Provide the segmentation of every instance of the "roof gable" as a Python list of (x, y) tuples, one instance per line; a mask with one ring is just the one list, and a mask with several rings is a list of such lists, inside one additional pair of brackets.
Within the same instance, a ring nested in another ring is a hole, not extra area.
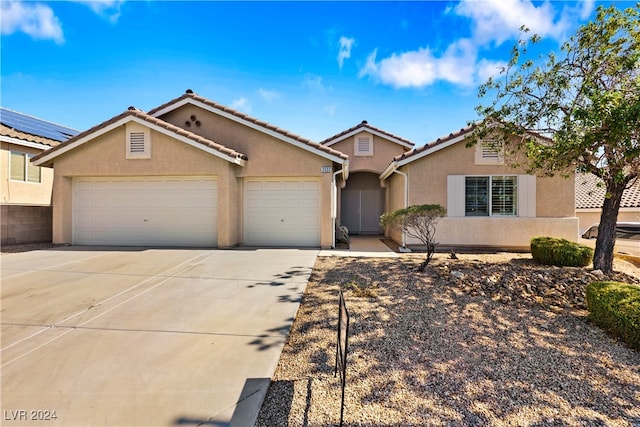
[(395, 157), (379, 177), (383, 180), (385, 179), (390, 175), (398, 168), (419, 159), (467, 139), (474, 129), (476, 125), (472, 125), (461, 129), (446, 136), (438, 139), (423, 146), (415, 148), (400, 155)]
[(160, 117), (165, 114), (183, 106), (188, 104), (193, 105), (236, 122), (263, 133), (274, 137), (279, 140), (283, 141), (335, 162), (345, 164), (348, 160), (348, 156), (338, 151), (314, 142), (295, 134), (225, 106), (209, 100), (196, 94), (189, 90), (181, 96), (149, 111), (148, 114), (154, 117)]
[(320, 142), (321, 145), (329, 147), (339, 142), (356, 135), (361, 132), (368, 132), (372, 134), (386, 139), (397, 144), (407, 148), (412, 148), (416, 145), (411, 141), (369, 125), (367, 121), (362, 121), (361, 123), (340, 133), (339, 133)]
[(56, 157), (123, 125), (130, 122), (135, 122), (197, 148), (235, 164), (243, 166), (248, 158), (243, 154), (164, 121), (134, 108), (130, 106), (129, 110), (81, 133), (52, 149), (33, 158), (34, 165), (50, 165)]

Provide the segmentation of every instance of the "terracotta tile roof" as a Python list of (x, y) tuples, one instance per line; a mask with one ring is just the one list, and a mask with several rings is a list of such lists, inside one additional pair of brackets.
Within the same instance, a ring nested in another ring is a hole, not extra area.
[(463, 136), (472, 132), (476, 125), (471, 125), (454, 132), (453, 132), (446, 136), (441, 137), (436, 140), (426, 144), (420, 147), (415, 148), (395, 157), (392, 161), (399, 161), (416, 155), (452, 140), (459, 137)]
[(237, 118), (248, 122), (268, 130), (279, 134), (284, 137), (289, 138), (313, 148), (340, 158), (344, 160), (348, 160), (348, 156), (343, 153), (307, 139), (286, 130), (230, 108), (221, 104), (214, 102), (196, 94), (189, 90), (181, 96), (157, 107), (148, 112), (149, 115), (153, 115), (185, 99), (192, 99), (208, 106), (212, 108), (229, 114)]
[(24, 132), (19, 131), (12, 128), (3, 124), (0, 124), (0, 135), (9, 137), (30, 142), (42, 144), (54, 147), (60, 144), (60, 142), (55, 140), (34, 135)]
[[(413, 156), (434, 148), (442, 144), (444, 144), (454, 139), (462, 137), (472, 133), (477, 126), (477, 123), (474, 123), (449, 134), (439, 138), (420, 147), (408, 151), (394, 158), (393, 161), (399, 161)], [(531, 131), (526, 130), (526, 133), (542, 141), (551, 142), (549, 138)]]
[(133, 107), (129, 107), (127, 111), (93, 127), (81, 133), (50, 150), (35, 157), (34, 160), (37, 160), (45, 155), (50, 155), (79, 140), (111, 125), (127, 117), (135, 117), (143, 120), (148, 123), (158, 126), (178, 135), (191, 139), (193, 141), (213, 149), (230, 157), (247, 160), (247, 156), (243, 154), (203, 137), (188, 131), (150, 115)]
[[(578, 209), (601, 208), (604, 202), (605, 194), (605, 190), (601, 179), (592, 174), (576, 174), (575, 179), (576, 207)], [(620, 208), (640, 208), (640, 178), (636, 178), (632, 186), (624, 191)]]
[(406, 144), (411, 146), (415, 146), (415, 143), (406, 139), (383, 130), (376, 127), (370, 125), (367, 121), (363, 120), (361, 123), (346, 130), (330, 137), (320, 142), (320, 144), (324, 145), (334, 140), (338, 140), (342, 137), (351, 133), (359, 129), (369, 129), (379, 133), (385, 135), (391, 139), (395, 139), (400, 141)]

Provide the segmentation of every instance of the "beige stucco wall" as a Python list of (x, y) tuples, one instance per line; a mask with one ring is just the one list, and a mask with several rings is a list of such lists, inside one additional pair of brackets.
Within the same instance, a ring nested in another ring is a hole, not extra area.
[[(443, 245), (498, 246), (527, 248), (532, 237), (544, 235), (561, 237), (576, 241), (578, 234), (578, 220), (575, 216), (575, 190), (573, 177), (566, 179), (561, 177), (545, 178), (536, 177), (536, 218), (512, 218), (480, 217), (444, 218), (438, 223), (436, 239)], [(475, 147), (466, 148), (464, 142), (460, 142), (405, 165), (400, 170), (409, 176), (409, 205), (426, 204), (439, 204), (447, 208), (447, 175), (507, 175), (526, 174), (523, 169), (514, 168), (509, 165), (475, 165)], [(394, 173), (387, 179), (388, 195), (388, 211), (404, 207), (403, 200), (400, 196), (404, 190), (404, 177)], [(390, 231), (389, 235), (395, 240), (400, 241), (402, 234)], [(409, 240), (410, 245), (418, 242)]]
[[(247, 155), (248, 160), (245, 166), (237, 171), (237, 177), (247, 179), (256, 178), (313, 179), (319, 181), (321, 196), (320, 204), (321, 232), (321, 247), (330, 248), (333, 241), (333, 224), (331, 216), (331, 173), (322, 173), (322, 166), (329, 166), (335, 171), (339, 166), (326, 158), (262, 132), (216, 114), (191, 105), (186, 105), (162, 116), (164, 120)], [(237, 214), (242, 219), (244, 213), (240, 204)], [(236, 232), (242, 237), (242, 220)], [(243, 184), (237, 193), (243, 195)], [(195, 121), (199, 121), (201, 126), (196, 126)], [(185, 126), (188, 121), (191, 126)], [(220, 228), (219, 235), (223, 232)], [(193, 115), (196, 120), (192, 120)]]
[[(347, 138), (332, 145), (331, 148), (348, 155), (350, 163), (349, 168), (351, 172), (366, 171), (381, 173), (389, 164), (394, 157), (399, 155), (409, 149), (407, 148), (371, 133), (363, 131), (353, 136)], [(355, 139), (361, 135), (373, 136), (373, 156), (355, 156)]]
[[(53, 239), (55, 243), (70, 243), (72, 239), (72, 177), (129, 176), (216, 176), (218, 181), (218, 247), (229, 247), (242, 243), (244, 210), (243, 211), (244, 180), (258, 178), (313, 179), (319, 181), (321, 194), (320, 207), (321, 228), (320, 233), (321, 246), (327, 248), (333, 244), (333, 229), (331, 215), (331, 173), (321, 173), (322, 166), (338, 167), (332, 161), (276, 138), (227, 119), (191, 106), (186, 106), (163, 119), (171, 118), (173, 123), (247, 155), (248, 159), (244, 167), (239, 166), (158, 132), (151, 131), (151, 159), (126, 160), (125, 156), (126, 150), (126, 133), (124, 125), (76, 148), (55, 159)], [(185, 127), (184, 122), (194, 115), (203, 124), (199, 127)]]
[(43, 151), (35, 148), (28, 147), (2, 142), (0, 152), (0, 170), (2, 174), (0, 186), (0, 204), (25, 205), (32, 205), (49, 206), (51, 203), (51, 198), (53, 179), (53, 169), (45, 167), (41, 167), (41, 182), (37, 183), (14, 181), (10, 180), (10, 151), (16, 151), (29, 154), (38, 154)]
[[(240, 166), (234, 166), (227, 161), (154, 131), (151, 132), (151, 159), (126, 160), (126, 134), (124, 125), (55, 158), (54, 164), (55, 175), (53, 189), (53, 243), (72, 243), (73, 177), (119, 177), (142, 176), (217, 176), (220, 188), (223, 183), (227, 184), (218, 205), (218, 222), (219, 230), (237, 230), (239, 219), (228, 200), (239, 200), (236, 170)], [(218, 245), (224, 247), (238, 244), (237, 235), (226, 231), (218, 234)]]

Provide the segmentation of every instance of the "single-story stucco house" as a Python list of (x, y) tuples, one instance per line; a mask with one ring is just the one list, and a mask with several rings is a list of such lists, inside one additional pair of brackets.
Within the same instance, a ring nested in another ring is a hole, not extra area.
[(1, 245), (19, 244), (41, 242), (50, 242), (52, 237), (51, 216), (51, 200), (53, 177), (53, 169), (36, 166), (30, 161), (33, 157), (52, 148), (76, 134), (77, 130), (9, 109), (0, 106), (0, 169), (3, 174), (0, 186)]
[[(477, 150), (464, 148), (465, 131), (415, 150), (414, 143), (364, 122), (317, 143), (209, 100), (188, 90), (185, 94), (145, 113), (132, 107), (121, 114), (95, 126), (33, 159), (35, 165), (54, 167), (53, 200), (53, 243), (84, 245), (201, 246), (205, 247), (260, 246), (335, 247), (335, 224), (343, 223), (355, 234), (382, 234), (378, 221), (382, 213), (410, 204), (439, 203), (449, 208), (449, 214), (438, 227), (441, 244), (476, 246), (528, 247), (530, 238), (536, 235), (554, 235), (575, 240), (578, 235), (573, 180), (537, 178), (512, 169), (499, 159), (478, 157)], [(473, 190), (479, 199), (483, 186), (494, 204), (483, 218), (478, 198), (473, 217), (465, 208), (465, 192)], [(497, 192), (510, 192), (511, 202)], [(402, 236), (391, 234), (398, 242)]]

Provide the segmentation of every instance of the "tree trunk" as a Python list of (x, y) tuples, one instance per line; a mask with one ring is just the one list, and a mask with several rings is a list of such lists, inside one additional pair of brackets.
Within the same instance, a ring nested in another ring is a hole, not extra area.
[(604, 203), (602, 209), (593, 261), (594, 269), (598, 269), (606, 274), (610, 274), (613, 270), (613, 265), (615, 238), (615, 229), (619, 210), (623, 193), (627, 182), (619, 183), (609, 179), (606, 184), (607, 195), (611, 197), (605, 197)]

